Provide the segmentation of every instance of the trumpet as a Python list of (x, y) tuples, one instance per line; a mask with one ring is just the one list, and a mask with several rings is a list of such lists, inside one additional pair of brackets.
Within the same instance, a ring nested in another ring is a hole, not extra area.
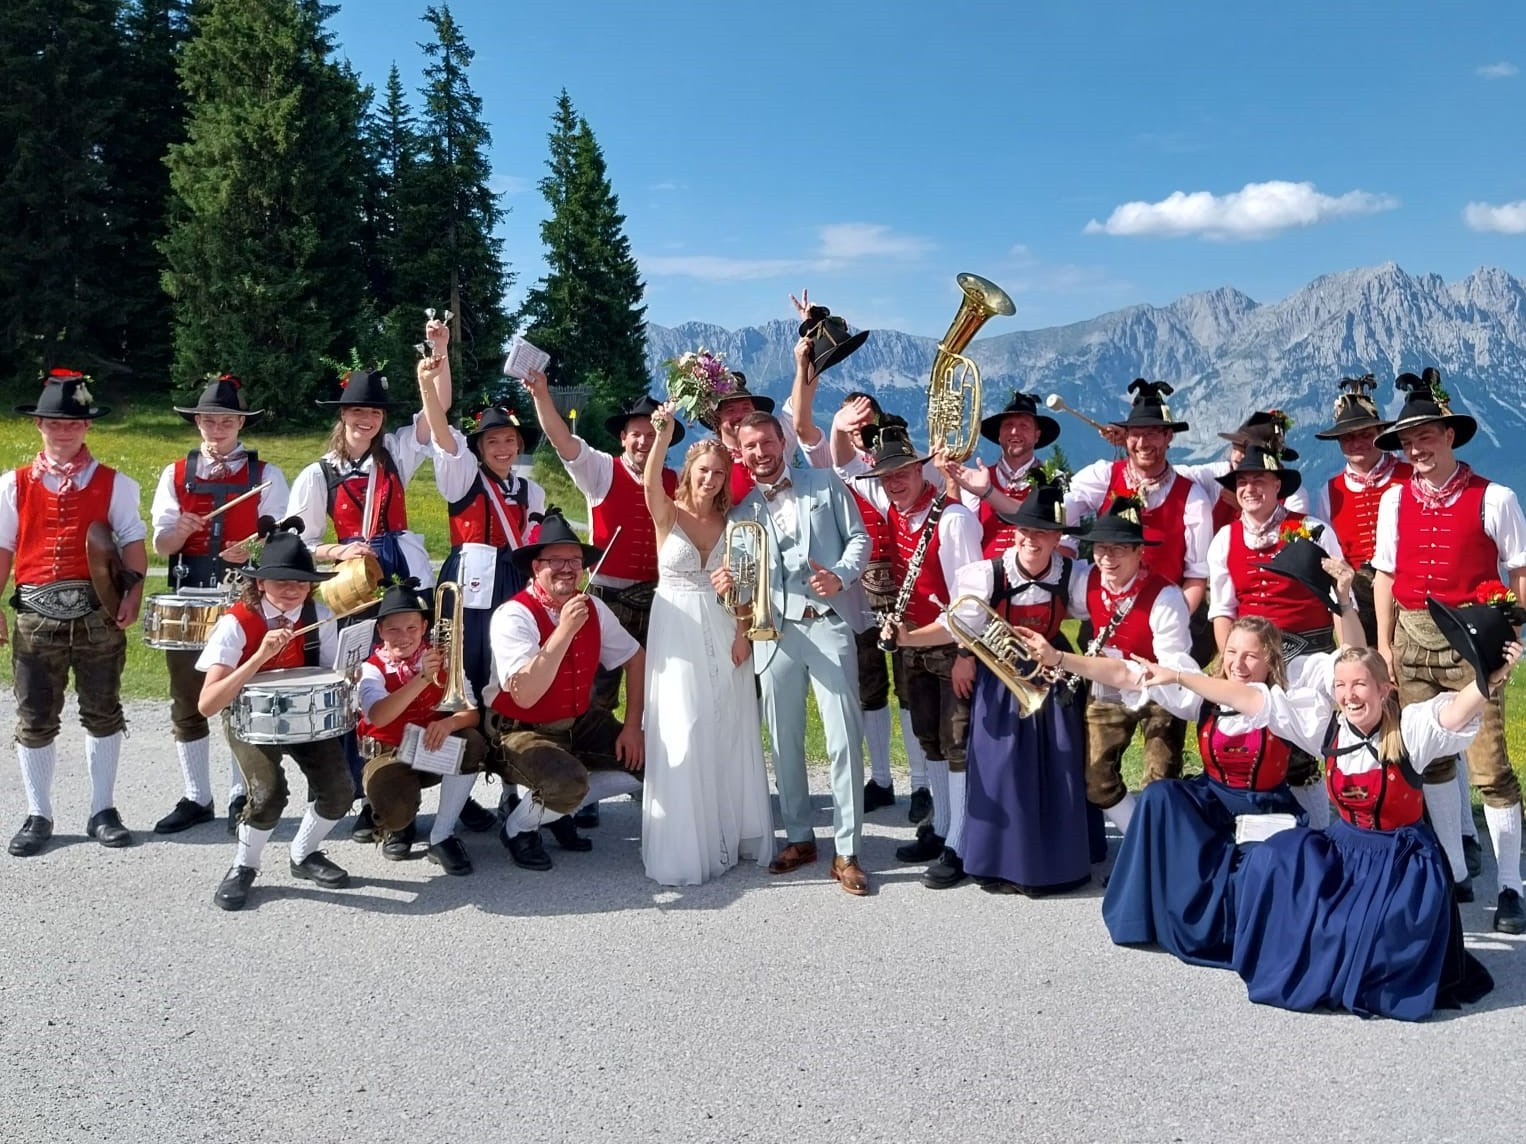
[[(982, 597), (966, 594), (946, 605), (934, 597), (932, 601), (942, 609), (951, 633), (959, 645), (969, 651), (1007, 687), (1016, 700), (1019, 713), (1023, 718), (1034, 714), (1043, 706), (1053, 681), (1045, 671), (1030, 658), (1025, 646), (1012, 627)], [(985, 627), (976, 631), (957, 617), (956, 610), (967, 604), (977, 607), (985, 617)]]
[(733, 586), (721, 599), (727, 613), (738, 619), (750, 615), (750, 625), (746, 635), (753, 641), (776, 641), (780, 634), (770, 614), (770, 567), (767, 532), (757, 520), (728, 522), (724, 537), (723, 566), (732, 573)]
[(1059, 394), (1051, 393), (1045, 400), (1045, 405), (1051, 410), (1069, 413), (1101, 432), (1106, 433), (1108, 427), (1102, 424), (1088, 416), (1069, 406)]
[(928, 394), (928, 420), (930, 447), (934, 452), (942, 450), (950, 461), (963, 462), (973, 454), (977, 446), (981, 414), (981, 381), (978, 367), (962, 352), (985, 322), (995, 315), (1010, 316), (1015, 313), (1015, 304), (1001, 287), (978, 275), (961, 272), (956, 279), (965, 296), (949, 328), (937, 347)]
[[(435, 710), (456, 714), (470, 708), (464, 693), (464, 604), (459, 582), (445, 581), (437, 584), (435, 597), (436, 621), (435, 641), (445, 658), (445, 666), (440, 676), (432, 681), (445, 690)], [(448, 612), (444, 603), (448, 595), (451, 605)]]

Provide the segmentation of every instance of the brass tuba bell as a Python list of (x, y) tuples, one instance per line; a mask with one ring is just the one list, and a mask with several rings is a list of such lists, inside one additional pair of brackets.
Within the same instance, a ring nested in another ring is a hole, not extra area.
[(963, 462), (973, 454), (977, 446), (981, 414), (981, 381), (978, 367), (962, 353), (983, 324), (993, 316), (1015, 315), (1016, 305), (1001, 287), (978, 275), (961, 272), (956, 279), (965, 296), (948, 330), (939, 344), (933, 365), (928, 395), (928, 418), (930, 449), (935, 452), (941, 449), (950, 461)]
[(723, 607), (735, 618), (751, 617), (747, 635), (753, 641), (778, 640), (780, 633), (770, 613), (770, 564), (767, 532), (757, 520), (742, 520), (728, 523), (723, 540), (723, 566), (731, 572), (734, 587), (722, 597)]
[[(1025, 646), (1012, 627), (982, 597), (964, 594), (946, 606), (936, 599), (932, 601), (943, 609), (949, 629), (958, 644), (970, 652), (1002, 682), (1015, 697), (1021, 717), (1031, 716), (1041, 708), (1049, 694), (1049, 688), (1040, 668), (1031, 661)], [(965, 605), (972, 605), (980, 609), (987, 621), (979, 632), (967, 626), (956, 614), (956, 610)]]

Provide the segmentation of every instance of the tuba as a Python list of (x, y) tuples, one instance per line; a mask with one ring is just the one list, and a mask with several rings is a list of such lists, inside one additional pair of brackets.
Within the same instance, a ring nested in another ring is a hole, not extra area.
[[(957, 598), (949, 606), (934, 600), (943, 610), (950, 631), (960, 646), (968, 650), (1006, 686), (1016, 699), (1019, 715), (1029, 717), (1041, 708), (1049, 693), (1049, 681), (1041, 668), (1030, 659), (1025, 646), (1007, 622), (981, 596), (965, 595)], [(966, 604), (978, 606), (986, 618), (985, 629), (976, 631), (957, 618), (955, 610)]]
[(760, 522), (743, 520), (728, 523), (723, 540), (723, 566), (730, 571), (734, 582), (733, 588), (722, 597), (722, 604), (730, 615), (739, 619), (750, 613), (751, 618), (747, 636), (752, 641), (776, 641), (780, 634), (770, 615), (770, 565), (767, 534)]
[(964, 298), (949, 328), (937, 347), (928, 394), (928, 419), (930, 447), (935, 452), (941, 449), (950, 461), (963, 462), (973, 454), (977, 446), (981, 414), (981, 385), (978, 367), (962, 353), (984, 323), (992, 317), (1014, 315), (1016, 307), (1005, 291), (985, 278), (971, 273), (961, 273), (956, 277)]
[[(435, 711), (454, 713), (465, 711), (471, 706), (464, 697), (464, 606), (460, 585), (453, 581), (444, 581), (436, 585), (435, 608), (437, 616), (435, 642), (445, 656), (444, 679), (436, 678), (433, 682), (444, 689), (444, 693)], [(448, 594), (451, 605), (448, 612), (444, 604)]]

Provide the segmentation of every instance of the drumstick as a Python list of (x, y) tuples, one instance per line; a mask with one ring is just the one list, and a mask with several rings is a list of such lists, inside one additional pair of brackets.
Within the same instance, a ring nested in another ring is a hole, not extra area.
[(326, 624), (346, 619), (381, 603), (381, 597), (376, 597), (341, 615), (332, 615), (326, 619), (320, 620), (293, 631), (291, 636), (295, 638), (301, 636)]
[(234, 498), (205, 516), (204, 521), (209, 522), (224, 512), (244, 501), (260, 494), (269, 489), (271, 482), (267, 481)]
[(588, 581), (589, 585), (597, 575), (624, 526), (617, 526), (606, 545), (603, 553), (589, 573)]

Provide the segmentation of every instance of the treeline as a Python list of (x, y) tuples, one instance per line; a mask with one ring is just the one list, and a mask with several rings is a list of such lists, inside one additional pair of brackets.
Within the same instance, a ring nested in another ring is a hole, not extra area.
[(489, 127), (468, 76), (475, 55), (447, 5), (424, 9), (423, 85), (411, 100), (395, 64), (380, 93), (360, 81), (324, 27), (332, 9), (314, 0), (9, 0), (0, 9), (0, 293), (4, 300), (0, 382), (13, 393), (31, 393), (41, 372), (57, 364), (85, 369), (118, 401), (143, 402), (196, 391), (206, 374), (230, 370), (246, 381), (250, 400), (289, 421), (314, 420), (313, 398), (333, 396), (340, 366), (383, 362), (402, 395), (409, 393), (425, 306), (454, 312), (453, 367), (462, 403), (502, 395), (501, 350), (516, 328), (553, 354), (553, 382), (591, 386), (595, 408), (613, 409), (646, 388), (642, 287), (598, 142), (564, 91), (555, 104), (543, 192), (552, 212), (541, 228), (549, 270), (516, 314), (506, 311), (505, 296), (515, 279), (496, 231), (506, 209), (492, 186)]

